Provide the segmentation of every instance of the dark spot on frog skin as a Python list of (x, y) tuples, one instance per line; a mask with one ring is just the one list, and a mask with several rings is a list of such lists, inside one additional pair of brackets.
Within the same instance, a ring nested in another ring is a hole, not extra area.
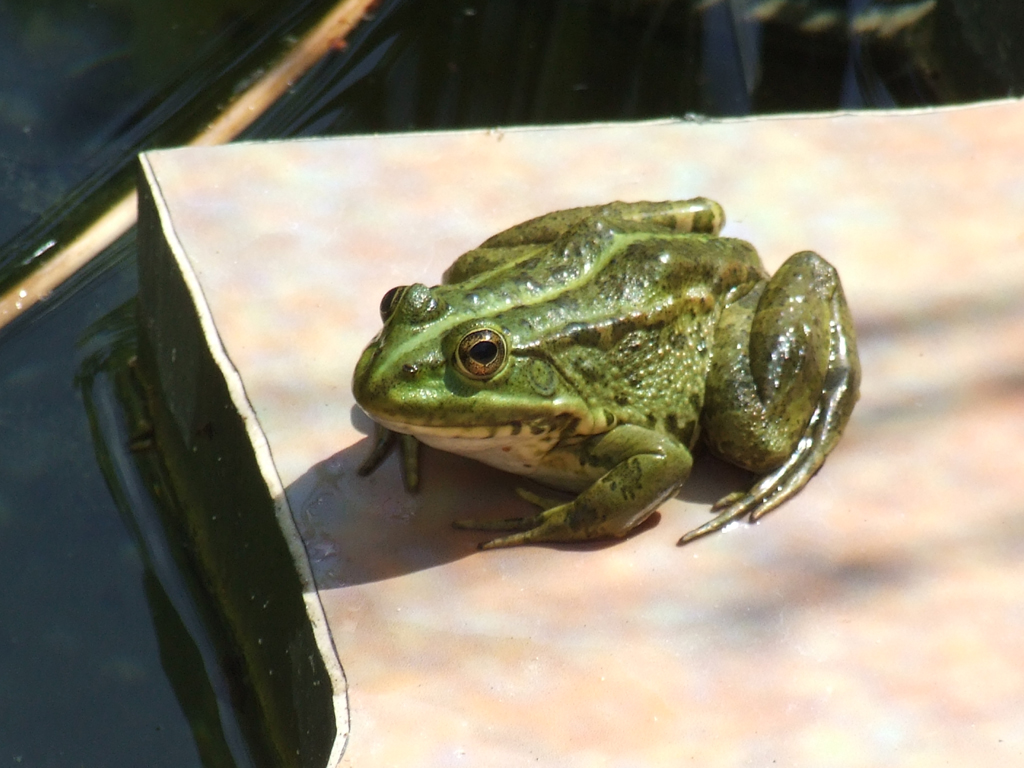
[(683, 445), (689, 446), (693, 436), (696, 423), (696, 420), (690, 420), (682, 424), (679, 423), (678, 417), (674, 414), (669, 414), (665, 420), (665, 429), (672, 435)]
[(573, 323), (565, 327), (563, 332), (576, 346), (593, 347), (598, 346), (600, 341), (600, 333), (596, 327), (582, 323)]
[(587, 382), (593, 384), (601, 379), (601, 374), (596, 365), (591, 360), (583, 359), (578, 364), (577, 369), (582, 378)]
[(568, 437), (576, 434), (579, 425), (581, 421), (580, 418), (573, 416), (568, 416), (556, 427), (556, 431), (564, 437)]
[(596, 510), (590, 505), (577, 499), (570, 507), (568, 514), (566, 516), (566, 522), (569, 528), (573, 530), (581, 530), (596, 519), (597, 515)]
[(622, 483), (620, 493), (625, 500), (633, 500), (642, 484), (642, 470), (639, 458), (632, 457), (624, 463), (624, 477), (622, 477)]
[(688, 335), (684, 332), (676, 330), (673, 330), (668, 337), (668, 343), (673, 347), (679, 349), (685, 349), (688, 343)]

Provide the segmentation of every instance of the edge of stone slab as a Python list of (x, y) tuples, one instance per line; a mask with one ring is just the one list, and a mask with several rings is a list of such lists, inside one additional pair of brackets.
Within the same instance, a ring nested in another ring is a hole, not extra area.
[(552, 131), (572, 131), (621, 127), (636, 127), (682, 125), (709, 126), (756, 122), (774, 122), (794, 120), (819, 120), (840, 118), (863, 119), (886, 117), (922, 116), (955, 112), (963, 112), (1024, 104), (1024, 97), (1007, 97), (996, 99), (959, 104), (900, 108), (872, 109), (855, 109), (802, 113), (787, 112), (729, 117), (712, 117), (691, 113), (680, 116), (657, 118), (645, 120), (599, 121), (585, 123), (487, 126), (458, 129), (414, 130), (397, 132), (305, 137), (265, 140), (239, 141), (217, 146), (187, 146), (150, 150), (144, 155), (153, 155), (168, 152), (226, 150), (236, 147), (258, 145), (272, 146), (283, 143), (299, 143), (394, 139), (440, 135), (504, 134)]
[(306, 554), (266, 439), (247, 396), (240, 375), (227, 356), (194, 269), (173, 228), (173, 221), (146, 153), (139, 156), (139, 372), (152, 391), (156, 442), (187, 516), (183, 522), (194, 547), (203, 579), (214, 593), (239, 648), (260, 709), (263, 730), (285, 764), (333, 767), (340, 762), (350, 732), (347, 685)]

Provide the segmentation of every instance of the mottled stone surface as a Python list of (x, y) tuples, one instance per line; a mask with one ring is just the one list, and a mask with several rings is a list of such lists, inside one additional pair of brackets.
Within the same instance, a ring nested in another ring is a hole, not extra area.
[[(166, 151), (148, 155), (179, 238), (195, 267), (222, 340), (260, 420), (305, 543), (349, 685), (352, 736), (342, 765), (905, 766), (1024, 764), (1024, 176), (1024, 103), (1006, 102), (935, 112), (400, 135)], [(422, 493), (406, 496), (393, 459), (369, 479), (355, 476), (369, 424), (354, 407), (349, 384), (356, 357), (379, 326), (378, 300), (392, 285), (437, 281), (455, 256), (506, 226), (555, 208), (623, 200), (695, 197), (717, 198), (730, 218), (723, 233), (751, 240), (771, 270), (793, 251), (816, 249), (839, 268), (858, 330), (863, 367), (862, 397), (846, 435), (823, 469), (801, 494), (755, 527), (741, 525), (680, 550), (677, 537), (705, 520), (710, 502), (749, 479), (712, 460), (700, 461), (680, 498), (664, 505), (659, 521), (621, 543), (476, 552), (483, 534), (450, 529), (457, 517), (522, 514), (529, 507), (512, 495), (515, 479), (460, 458), (426, 451)]]

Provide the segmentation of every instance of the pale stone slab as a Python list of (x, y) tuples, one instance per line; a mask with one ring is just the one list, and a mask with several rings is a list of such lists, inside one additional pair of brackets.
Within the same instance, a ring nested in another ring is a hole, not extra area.
[[(941, 111), (392, 135), (152, 152), (145, 156), (220, 335), (260, 423), (303, 540), (349, 686), (351, 737), (342, 765), (760, 766), (1011, 765), (1024, 760), (1024, 144), (1024, 103), (1009, 101)], [(476, 552), (482, 534), (450, 529), (457, 517), (522, 514), (529, 508), (512, 495), (515, 479), (459, 458), (427, 451), (421, 494), (405, 494), (393, 459), (371, 478), (356, 477), (369, 422), (354, 407), (349, 381), (358, 354), (379, 327), (378, 300), (393, 284), (435, 283), (455, 256), (509, 225), (553, 209), (611, 201), (695, 197), (719, 199), (730, 218), (724, 233), (752, 241), (771, 270), (795, 250), (816, 249), (839, 268), (859, 333), (864, 372), (861, 403), (840, 446), (804, 492), (755, 527), (742, 525), (680, 550), (677, 537), (705, 520), (710, 501), (748, 481), (715, 461), (700, 462), (681, 497), (664, 505), (659, 523), (617, 544)]]

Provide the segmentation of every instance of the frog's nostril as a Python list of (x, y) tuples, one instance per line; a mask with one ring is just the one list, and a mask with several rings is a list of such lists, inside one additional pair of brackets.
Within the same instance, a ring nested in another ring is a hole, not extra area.
[(407, 363), (402, 365), (402, 371), (405, 375), (409, 377), (413, 377), (417, 374), (419, 370), (419, 366), (415, 364)]

